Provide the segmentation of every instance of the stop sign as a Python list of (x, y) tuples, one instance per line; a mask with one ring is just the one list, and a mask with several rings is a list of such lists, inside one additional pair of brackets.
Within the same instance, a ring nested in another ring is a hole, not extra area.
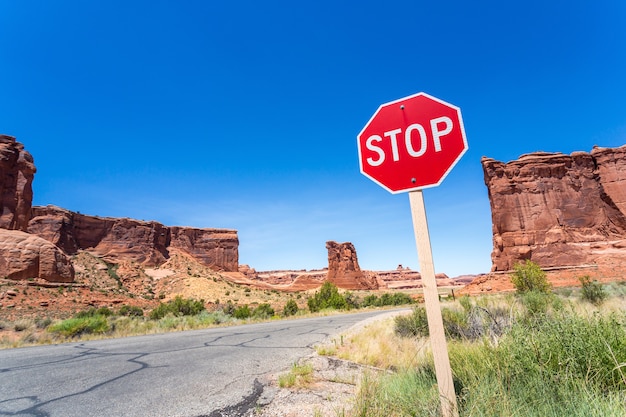
[(381, 105), (358, 135), (358, 146), (360, 169), (362, 173), (392, 193), (406, 192), (439, 185), (468, 148), (460, 110), (457, 107), (422, 92), (417, 94)]

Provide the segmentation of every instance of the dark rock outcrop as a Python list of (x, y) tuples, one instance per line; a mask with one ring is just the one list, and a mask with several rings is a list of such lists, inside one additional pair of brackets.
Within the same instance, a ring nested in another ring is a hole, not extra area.
[(492, 271), (510, 270), (519, 260), (530, 259), (544, 267), (571, 266), (597, 262), (600, 257), (610, 251), (619, 256), (626, 256), (626, 249), (623, 241), (626, 237), (626, 145), (619, 148), (594, 148), (591, 153), (575, 152), (570, 155), (542, 152), (524, 155), (517, 160), (505, 163), (482, 157), (482, 164), (492, 212), (493, 236)]

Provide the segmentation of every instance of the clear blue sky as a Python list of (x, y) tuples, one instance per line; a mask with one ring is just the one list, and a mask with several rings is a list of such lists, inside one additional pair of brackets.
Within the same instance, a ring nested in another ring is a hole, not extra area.
[(452, 276), (490, 271), (491, 216), (480, 160), (483, 155), (507, 162), (531, 151), (590, 151), (593, 145), (610, 147), (626, 144), (626, 3), (622, 1), (384, 1), (78, 1), (0, 0), (0, 132), (16, 136), (35, 157), (34, 205), (52, 204), (86, 214), (154, 220), (170, 225), (235, 228), (240, 232), (240, 261), (261, 270), (321, 268), (327, 266), (326, 240), (354, 242), (362, 269), (391, 270), (399, 264), (419, 269), (407, 194), (390, 194), (359, 173), (356, 136), (380, 104), (422, 91), (461, 107), (470, 149), (440, 187), (424, 190), (436, 270)]

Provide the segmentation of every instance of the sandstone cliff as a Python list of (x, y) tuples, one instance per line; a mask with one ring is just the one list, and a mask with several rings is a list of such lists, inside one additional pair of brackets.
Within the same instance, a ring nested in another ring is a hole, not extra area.
[(74, 271), (67, 255), (75, 255), (81, 250), (85, 250), (112, 263), (132, 262), (147, 266), (156, 266), (165, 262), (170, 256), (170, 251), (177, 251), (187, 254), (213, 270), (230, 272), (238, 270), (238, 239), (236, 230), (226, 229), (204, 229), (184, 227), (168, 227), (156, 222), (147, 222), (123, 218), (105, 218), (84, 215), (56, 207), (32, 207), (32, 184), (36, 170), (32, 157), (13, 136), (0, 135), (0, 229), (17, 230), (34, 235), (28, 238), (17, 234), (3, 233), (0, 237), (0, 274), (14, 279), (31, 278), (42, 278), (49, 281), (72, 282), (74, 278)]
[(492, 212), (493, 236), (492, 271), (510, 270), (518, 260), (530, 259), (544, 267), (571, 266), (598, 262), (610, 252), (613, 256), (626, 256), (626, 236), (626, 145), (619, 148), (594, 148), (591, 153), (575, 152), (570, 155), (542, 152), (524, 155), (517, 160), (506, 163), (483, 157), (482, 164)]
[(36, 169), (31, 155), (26, 151), (21, 143), (16, 142), (14, 137), (6, 135), (0, 135), (0, 228), (5, 229), (27, 231), (33, 195), (32, 188), (32, 183)]
[(0, 276), (6, 278), (14, 280), (20, 280), (34, 278), (40, 278), (48, 281), (68, 283), (74, 281), (74, 269), (69, 259), (61, 250), (51, 243), (37, 236), (16, 230), (8, 230), (0, 229)]
[(85, 250), (112, 263), (127, 261), (136, 262), (145, 266), (157, 266), (164, 263), (168, 258), (171, 250), (178, 250), (191, 256), (202, 264), (215, 270), (232, 272), (238, 270), (238, 239), (236, 230), (208, 228), (204, 229), (183, 227), (168, 227), (153, 221), (148, 222), (123, 218), (106, 218), (84, 215), (53, 206), (32, 208), (32, 218), (28, 226), (28, 232), (42, 237), (60, 248), (65, 252), (72, 255), (81, 250)]

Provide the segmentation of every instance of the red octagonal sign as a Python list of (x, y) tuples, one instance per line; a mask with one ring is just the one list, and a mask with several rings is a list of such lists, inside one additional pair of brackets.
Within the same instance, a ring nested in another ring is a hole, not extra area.
[(406, 192), (439, 185), (468, 148), (460, 108), (424, 93), (419, 93), (380, 106), (358, 136), (358, 145), (360, 168), (362, 173), (392, 193)]

